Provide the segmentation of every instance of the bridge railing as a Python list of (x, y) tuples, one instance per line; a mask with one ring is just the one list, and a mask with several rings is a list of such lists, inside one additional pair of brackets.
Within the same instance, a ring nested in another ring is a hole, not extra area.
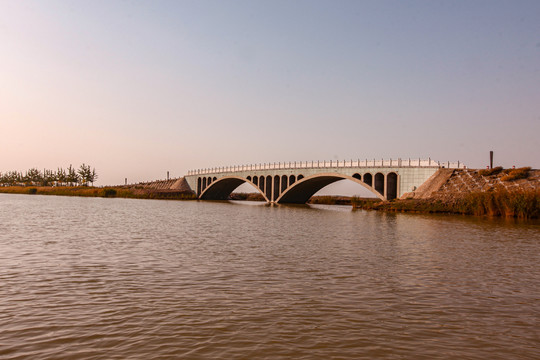
[(345, 168), (380, 167), (432, 167), (437, 168), (442, 167), (459, 169), (467, 167), (459, 161), (455, 162), (442, 162), (436, 161), (430, 158), (426, 159), (399, 159), (388, 159), (342, 160), (303, 161), (297, 162), (280, 162), (218, 167), (192, 170), (188, 171), (188, 176), (195, 175), (200, 175), (237, 172), (264, 170), (311, 169), (326, 168)]

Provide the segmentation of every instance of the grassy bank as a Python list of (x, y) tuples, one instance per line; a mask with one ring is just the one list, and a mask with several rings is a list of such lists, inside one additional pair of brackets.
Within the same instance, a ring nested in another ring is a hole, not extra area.
[(351, 202), (352, 198), (347, 196), (346, 196), (321, 195), (323, 196), (313, 196), (313, 197), (309, 199), (308, 203), (311, 204), (334, 205), (349, 205), (353, 204)]
[(0, 193), (25, 194), (53, 195), (62, 196), (102, 197), (134, 198), (141, 199), (160, 199), (183, 200), (191, 200), (196, 198), (194, 194), (185, 192), (166, 190), (140, 189), (125, 187), (116, 187), (102, 188), (82, 186), (78, 187), (33, 187), (11, 186), (9, 187), (0, 187)]
[(387, 202), (366, 202), (365, 200), (352, 198), (353, 209), (369, 209), (400, 212), (445, 213), (485, 216), (491, 216), (512, 217), (524, 219), (536, 219), (540, 217), (540, 190), (535, 190), (518, 190), (514, 191), (500, 190), (488, 192), (474, 192), (448, 202), (444, 202), (440, 200), (424, 199), (416, 199), (398, 200)]
[(266, 201), (262, 194), (258, 193), (231, 193), (229, 197), (230, 200), (247, 201)]
[[(389, 201), (385, 202), (372, 198), (352, 198), (332, 196), (320, 196), (310, 199), (311, 204), (345, 205), (352, 204), (353, 209), (378, 210), (397, 212), (436, 213), (446, 213), (483, 216), (491, 216), (512, 217), (524, 219), (540, 219), (540, 189), (511, 191), (500, 190), (485, 192), (474, 192), (449, 201), (445, 201), (434, 199), (410, 199)], [(165, 190), (145, 189), (129, 187), (116, 187), (102, 188), (82, 186), (78, 187), (36, 187), (11, 186), (7, 187), (0, 187), (0, 193), (95, 197), (111, 197), (145, 199), (196, 200), (194, 193), (171, 190)], [(265, 199), (259, 194), (249, 194), (237, 193), (230, 196), (235, 200), (243, 200), (260, 201)]]

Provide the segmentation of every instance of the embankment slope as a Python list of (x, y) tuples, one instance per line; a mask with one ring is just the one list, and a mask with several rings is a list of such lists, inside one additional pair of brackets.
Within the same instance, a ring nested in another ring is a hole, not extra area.
[[(540, 170), (532, 170), (528, 168), (490, 171), (465, 169), (441, 169), (436, 173), (414, 192), (406, 194), (400, 199), (388, 202), (370, 203), (359, 201), (353, 203), (354, 208), (404, 212), (443, 213), (449, 213), (527, 218), (540, 218)], [(521, 177), (512, 176), (521, 172)]]

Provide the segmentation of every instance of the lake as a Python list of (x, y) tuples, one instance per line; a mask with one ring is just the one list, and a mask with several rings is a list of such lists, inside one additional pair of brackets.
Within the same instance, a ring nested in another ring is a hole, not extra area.
[(540, 321), (540, 222), (497, 219), (356, 211), (340, 206), (272, 206), (256, 203), (112, 199), (0, 194), (0, 359), (375, 359), (540, 359), (539, 325)]

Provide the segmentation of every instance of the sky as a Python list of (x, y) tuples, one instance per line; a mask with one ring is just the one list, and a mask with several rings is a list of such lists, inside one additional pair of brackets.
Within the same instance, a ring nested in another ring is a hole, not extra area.
[(489, 150), (495, 152), (495, 165), (540, 168), (540, 1), (458, 1), (318, 1), (314, 0), (178, 1), (53, 1), (0, 0), (0, 172), (38, 168), (52, 169), (85, 163), (95, 167), (99, 177), (95, 185), (110, 185), (151, 180), (182, 176), (192, 169), (267, 162), (359, 159), (431, 158), (442, 162), (459, 160), (471, 168), (483, 168), (489, 164)]

